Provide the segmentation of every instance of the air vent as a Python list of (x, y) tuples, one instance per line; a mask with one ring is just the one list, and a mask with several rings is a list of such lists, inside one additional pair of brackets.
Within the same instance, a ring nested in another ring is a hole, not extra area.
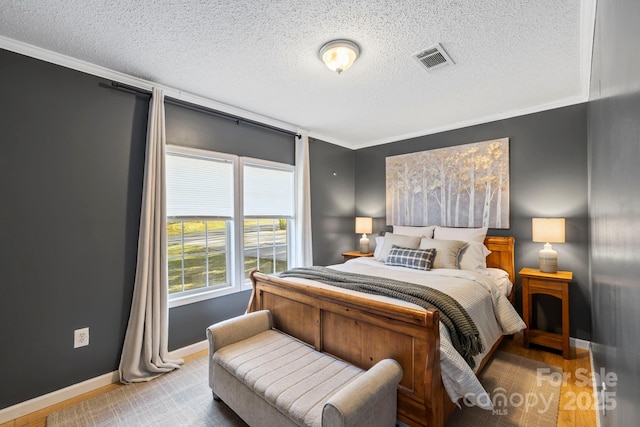
[(412, 57), (428, 71), (432, 71), (447, 65), (453, 65), (454, 63), (439, 43), (424, 50), (422, 50), (412, 55)]

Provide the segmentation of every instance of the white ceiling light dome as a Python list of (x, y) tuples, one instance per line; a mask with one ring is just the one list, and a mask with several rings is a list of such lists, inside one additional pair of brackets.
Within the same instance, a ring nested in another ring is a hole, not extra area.
[(339, 74), (351, 67), (360, 54), (360, 49), (357, 44), (349, 40), (340, 39), (328, 42), (322, 46), (319, 52), (319, 56), (320, 58), (330, 70), (335, 71)]

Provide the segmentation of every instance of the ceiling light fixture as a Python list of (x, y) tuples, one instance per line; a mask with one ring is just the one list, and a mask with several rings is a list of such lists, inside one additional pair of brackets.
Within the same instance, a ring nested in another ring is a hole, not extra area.
[(330, 70), (335, 71), (339, 74), (351, 67), (360, 54), (360, 47), (355, 43), (348, 40), (341, 39), (330, 41), (322, 46), (319, 52), (319, 56), (320, 58)]

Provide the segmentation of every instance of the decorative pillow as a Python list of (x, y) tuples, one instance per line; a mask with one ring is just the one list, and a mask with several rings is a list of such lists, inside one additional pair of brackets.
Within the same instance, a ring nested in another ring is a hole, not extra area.
[(430, 270), (432, 267), (433, 261), (436, 255), (436, 249), (425, 249), (427, 250), (405, 248), (394, 245), (391, 250), (385, 261), (385, 265), (398, 266), (421, 270)]
[(460, 269), (465, 270), (481, 271), (486, 270), (486, 258), (491, 252), (484, 244), (476, 242), (471, 242), (467, 248), (462, 251), (459, 261)]
[(393, 225), (393, 233), (400, 235), (410, 236), (429, 237), (429, 238), (433, 237), (435, 226), (405, 226)]
[(375, 258), (380, 261), (385, 261), (391, 250), (394, 245), (401, 247), (412, 249), (418, 249), (420, 243), (421, 237), (415, 236), (405, 236), (387, 232), (384, 237), (384, 241), (379, 256)]
[(377, 236), (375, 239), (375, 245), (376, 245), (374, 249), (374, 256), (375, 260), (380, 258), (380, 254), (382, 250), (384, 240), (384, 236)]
[(483, 243), (487, 233), (488, 229), (487, 227), (479, 228), (456, 228), (435, 226), (434, 235), (434, 239), (449, 240), (461, 240), (467, 242), (474, 242)]
[(436, 250), (436, 254), (432, 268), (436, 269), (440, 268), (459, 269), (459, 257), (462, 250), (468, 246), (468, 243), (460, 240), (444, 240), (423, 238), (419, 247), (419, 249), (428, 249), (432, 248)]

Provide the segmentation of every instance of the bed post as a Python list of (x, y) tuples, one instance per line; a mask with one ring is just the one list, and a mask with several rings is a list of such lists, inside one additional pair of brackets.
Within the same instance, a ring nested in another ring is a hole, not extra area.
[(426, 317), (426, 326), (429, 336), (428, 341), (434, 343), (427, 348), (427, 357), (425, 369), (425, 406), (427, 413), (427, 426), (444, 426), (444, 417), (443, 404), (444, 392), (443, 385), (441, 381), (440, 346), (439, 327), (439, 312), (434, 309), (428, 309)]

